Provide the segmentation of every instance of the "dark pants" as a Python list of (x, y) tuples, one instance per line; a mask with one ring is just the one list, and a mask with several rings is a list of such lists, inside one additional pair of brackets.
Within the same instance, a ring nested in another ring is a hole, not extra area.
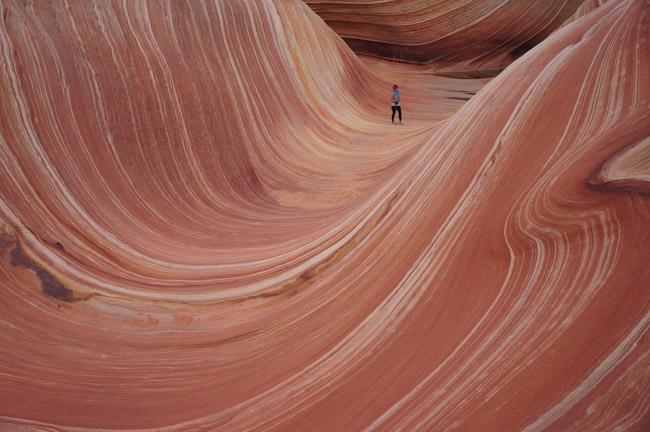
[(402, 119), (402, 115), (401, 106), (391, 106), (392, 112), (392, 116), (391, 118), (394, 123), (394, 121), (396, 110), (399, 114), (399, 120), (401, 123)]

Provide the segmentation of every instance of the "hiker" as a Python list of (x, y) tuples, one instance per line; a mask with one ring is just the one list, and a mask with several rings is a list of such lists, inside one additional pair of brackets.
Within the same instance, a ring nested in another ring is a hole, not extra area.
[(392, 115), (391, 119), (394, 124), (396, 110), (399, 114), (399, 124), (402, 124), (402, 113), (400, 103), (400, 92), (397, 85), (393, 85), (392, 99), (391, 106), (392, 111)]

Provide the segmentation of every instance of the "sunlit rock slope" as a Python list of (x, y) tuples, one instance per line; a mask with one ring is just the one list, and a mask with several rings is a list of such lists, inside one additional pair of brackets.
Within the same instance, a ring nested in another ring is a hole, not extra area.
[(591, 12), (598, 7), (605, 3), (608, 0), (586, 0), (582, 2), (573, 15), (566, 20), (562, 25), (563, 26), (567, 25), (582, 17)]
[(429, 65), (437, 70), (449, 71), (455, 70), (496, 69), (503, 68), (540, 42), (574, 13), (583, 0), (534, 0), (530, 1), (508, 0), (446, 0), (438, 1), (404, 0), (388, 1), (376, 0), (354, 1), (320, 0), (306, 0), (307, 4), (325, 20), (356, 52), (381, 58)]
[[(245, 431), (461, 430), (466, 431), (644, 431), (650, 428), (650, 77), (650, 4), (645, 0), (610, 0), (554, 33), (490, 81), (442, 78), (411, 65), (359, 58), (308, 6), (298, 1), (33, 1), (3, 0), (0, 7), (0, 430), (138, 429)], [(389, 105), (391, 84), (400, 84), (405, 126), (391, 125)], [(560, 2), (540, 21), (561, 24), (575, 7)], [(509, 20), (505, 4), (490, 14)]]

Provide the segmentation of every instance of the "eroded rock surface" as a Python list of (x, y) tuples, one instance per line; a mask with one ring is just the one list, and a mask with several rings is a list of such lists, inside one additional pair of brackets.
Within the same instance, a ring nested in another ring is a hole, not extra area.
[[(650, 426), (650, 252), (650, 144), (650, 6), (646, 0), (610, 0), (559, 29), (493, 79), (465, 80), (435, 76), (418, 66), (359, 57), (306, 5), (297, 1), (28, 2), (0, 1), (0, 372), (0, 430), (46, 429), (295, 430), (644, 431)], [(550, 2), (539, 26), (560, 25), (576, 9), (567, 2)], [(390, 87), (400, 84), (405, 126), (390, 123)], [(490, 14), (508, 21), (508, 1)]]
[[(382, 1), (348, 1), (306, 0), (307, 4), (316, 12), (358, 53), (387, 59), (428, 65), (433, 69), (442, 71), (499, 70), (505, 67), (548, 36), (575, 12), (584, 0), (535, 0), (523, 2), (516, 0), (452, 0), (432, 1), (410, 0)], [(588, 6), (581, 9), (580, 15), (589, 10)], [(594, 0), (587, 0), (588, 4), (599, 3)]]

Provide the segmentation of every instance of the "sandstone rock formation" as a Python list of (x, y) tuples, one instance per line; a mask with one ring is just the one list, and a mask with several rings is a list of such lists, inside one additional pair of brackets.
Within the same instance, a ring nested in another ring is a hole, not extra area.
[(306, 0), (307, 4), (325, 20), (356, 52), (381, 58), (429, 65), (437, 70), (451, 71), (456, 70), (501, 69), (543, 40), (574, 13), (583, 0), (536, 0), (523, 2), (516, 0), (453, 0), (431, 1), (409, 0), (385, 1), (370, 0), (364, 1)]
[[(0, 372), (0, 430), (68, 430), (76, 428), (198, 430), (324, 430), (643, 431), (650, 427), (650, 186), (650, 6), (646, 0), (611, 0), (552, 34), (492, 80), (459, 80), (433, 76), (414, 66), (360, 58), (309, 7), (298, 1), (26, 2), (0, 1)], [(402, 88), (406, 126), (391, 125), (387, 106), (393, 81)]]
[(599, 7), (608, 0), (585, 0), (577, 9), (574, 14), (570, 17), (563, 23), (562, 27), (571, 23), (593, 11), (595, 9)]

